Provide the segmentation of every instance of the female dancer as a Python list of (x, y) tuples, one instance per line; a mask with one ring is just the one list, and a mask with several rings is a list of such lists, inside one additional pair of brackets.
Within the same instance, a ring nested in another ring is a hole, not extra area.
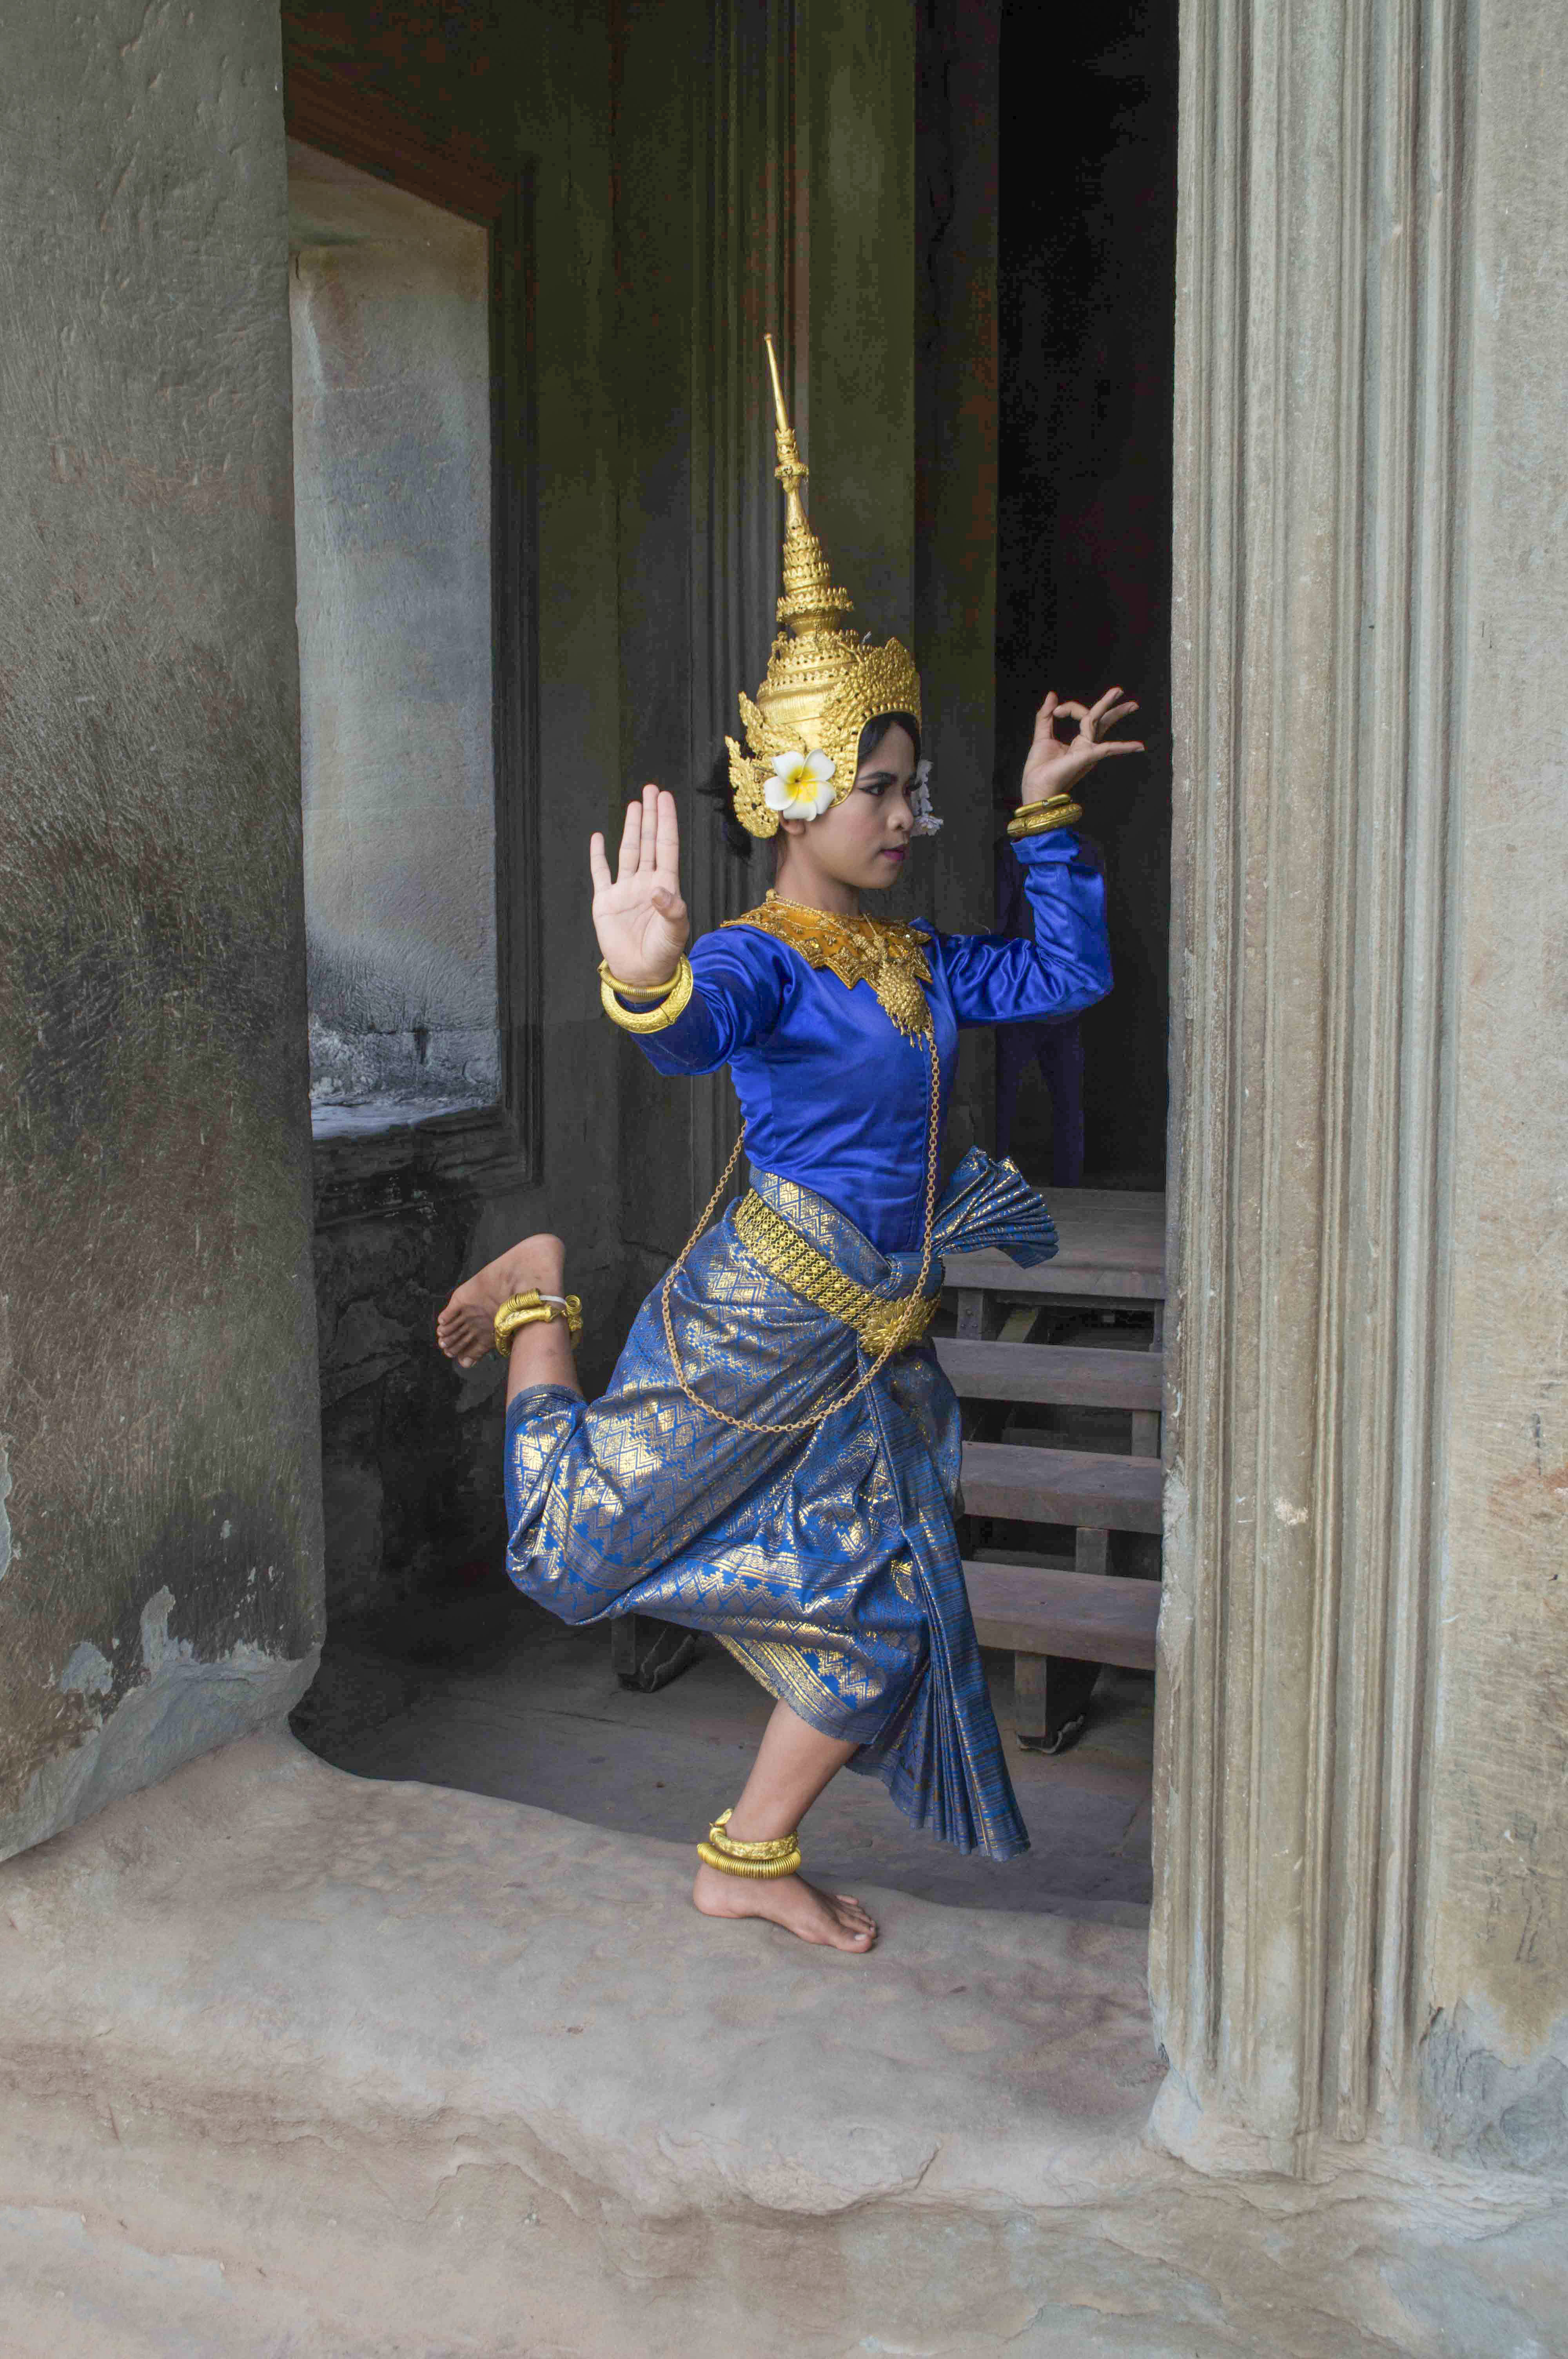
[(528, 1237), (456, 1290), (437, 1324), (441, 1349), (465, 1368), (493, 1345), (508, 1358), (506, 1474), (513, 1579), (573, 1623), (638, 1610), (714, 1633), (778, 1700), (741, 1795), (701, 1843), (693, 1900), (705, 1915), (764, 1917), (810, 1941), (865, 1951), (877, 1930), (858, 1899), (821, 1892), (800, 1877), (799, 1821), (841, 1767), (879, 1774), (906, 1814), (962, 1848), (1005, 1859), (1027, 1847), (989, 1702), (954, 1534), (959, 1439), (957, 1404), (924, 1338), (941, 1286), (941, 1251), (1000, 1247), (1030, 1263), (1055, 1251), (1048, 1213), (1013, 1169), (970, 1150), (937, 1200), (942, 1114), (960, 1025), (1030, 1020), (1088, 1006), (1110, 987), (1100, 876), (1078, 854), (1070, 789), (1104, 759), (1142, 748), (1101, 734), (1136, 708), (1112, 689), (1092, 707), (1044, 699), (1012, 824), (1036, 916), (1034, 940), (954, 936), (861, 916), (860, 898), (897, 876), (914, 834), (934, 831), (919, 750), (919, 685), (907, 655), (841, 628), (845, 607), (798, 498), (804, 473), (773, 368), (780, 463), (788, 508), (780, 636), (756, 703), (741, 698), (751, 754), (730, 740), (734, 810), (753, 835), (775, 837), (775, 886), (760, 908), (687, 948), (675, 798), (651, 785), (627, 811), (614, 878), (600, 835), (589, 849), (604, 1006), (663, 1071), (697, 1073), (730, 1064), (745, 1116), (752, 1186), (712, 1231), (699, 1232), (643, 1308), (603, 1399), (584, 1404), (570, 1351), (579, 1319), (557, 1237)]

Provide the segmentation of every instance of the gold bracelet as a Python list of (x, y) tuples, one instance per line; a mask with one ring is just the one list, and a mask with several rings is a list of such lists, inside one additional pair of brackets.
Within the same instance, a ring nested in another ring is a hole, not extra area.
[(598, 971), (601, 983), (623, 998), (643, 1001), (661, 1001), (673, 988), (679, 976), (679, 968), (668, 978), (655, 985), (635, 984), (622, 981), (611, 973), (606, 961), (601, 961)]
[(683, 954), (674, 978), (663, 989), (662, 1004), (642, 1013), (633, 1013), (621, 1006), (614, 994), (619, 987), (600, 970), (600, 995), (603, 1009), (620, 1027), (634, 1034), (649, 1034), (665, 1028), (676, 1020), (693, 996), (694, 978), (688, 959)]
[(513, 1337), (525, 1326), (559, 1320), (567, 1323), (569, 1342), (574, 1345), (582, 1330), (580, 1299), (574, 1295), (544, 1297), (532, 1289), (508, 1299), (496, 1312), (492, 1328), (494, 1348), (500, 1356), (509, 1359)]
[(1073, 826), (1084, 817), (1083, 808), (1067, 794), (1047, 799), (1022, 805), (1007, 827), (1009, 839), (1015, 841)]

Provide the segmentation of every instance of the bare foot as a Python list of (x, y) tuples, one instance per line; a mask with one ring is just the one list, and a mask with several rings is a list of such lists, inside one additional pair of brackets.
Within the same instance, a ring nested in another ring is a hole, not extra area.
[(532, 1289), (556, 1294), (563, 1292), (565, 1249), (560, 1238), (542, 1232), (521, 1241), (456, 1288), (437, 1320), (437, 1338), (441, 1351), (461, 1369), (472, 1367), (493, 1347), (493, 1322), (497, 1310), (512, 1295)]
[(703, 1863), (697, 1868), (692, 1897), (697, 1911), (717, 1918), (759, 1918), (773, 1923), (811, 1943), (853, 1951), (867, 1951), (877, 1940), (877, 1924), (852, 1896), (826, 1894), (797, 1875), (770, 1880), (727, 1875)]

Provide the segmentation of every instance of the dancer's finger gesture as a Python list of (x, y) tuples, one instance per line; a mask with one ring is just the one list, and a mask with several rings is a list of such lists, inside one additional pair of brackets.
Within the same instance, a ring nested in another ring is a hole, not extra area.
[[(1141, 741), (1106, 741), (1102, 733), (1139, 709), (1135, 701), (1119, 701), (1121, 690), (1112, 687), (1090, 708), (1077, 701), (1059, 700), (1054, 691), (1048, 692), (1037, 714), (1033, 740), (1023, 768), (1021, 800), (1027, 802), (1044, 800), (1071, 792), (1098, 763), (1108, 758), (1144, 751)], [(1061, 718), (1076, 718), (1080, 723), (1076, 736), (1065, 741), (1057, 739), (1054, 723)]]
[(641, 800), (627, 807), (616, 876), (612, 881), (603, 835), (595, 832), (590, 839), (589, 856), (594, 892), (591, 914), (600, 951), (611, 974), (627, 984), (650, 985), (667, 981), (675, 973), (690, 934), (688, 914), (680, 892), (678, 822), (675, 796), (650, 784), (644, 787)]

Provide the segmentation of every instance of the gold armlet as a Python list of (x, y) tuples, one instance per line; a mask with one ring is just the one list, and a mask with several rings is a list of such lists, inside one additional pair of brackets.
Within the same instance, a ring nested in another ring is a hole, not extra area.
[[(682, 956), (674, 977), (652, 992), (648, 986), (631, 986), (618, 983), (602, 962), (600, 968), (601, 1004), (606, 1014), (622, 1028), (633, 1033), (648, 1034), (665, 1028), (678, 1018), (693, 995), (694, 979), (688, 958)], [(616, 994), (657, 998), (660, 1004), (638, 1014), (622, 1006)]]
[(532, 1289), (508, 1299), (498, 1310), (493, 1323), (494, 1348), (501, 1356), (508, 1359), (514, 1336), (525, 1326), (563, 1319), (568, 1327), (569, 1342), (574, 1345), (582, 1330), (580, 1299), (573, 1294), (562, 1297), (544, 1296)]
[(1008, 837), (1015, 841), (1073, 826), (1084, 817), (1083, 808), (1069, 796), (1062, 795), (1044, 800), (1022, 805), (1007, 827)]
[(749, 1843), (729, 1836), (726, 1831), (731, 1812), (728, 1808), (709, 1828), (708, 1840), (697, 1845), (701, 1861), (723, 1874), (771, 1881), (798, 1873), (802, 1864), (797, 1831), (780, 1838)]

